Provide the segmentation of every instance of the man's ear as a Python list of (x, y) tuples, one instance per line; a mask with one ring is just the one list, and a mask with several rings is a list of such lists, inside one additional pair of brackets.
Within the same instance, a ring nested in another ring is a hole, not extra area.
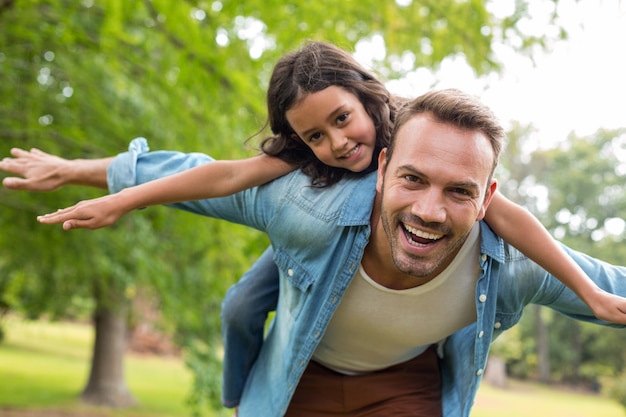
[(382, 187), (384, 175), (386, 168), (386, 158), (387, 148), (383, 148), (379, 154), (378, 159), (378, 163), (377, 180), (376, 189), (378, 193), (382, 192)]
[(497, 190), (497, 180), (493, 179), (487, 188), (483, 204), (478, 216), (477, 221), (484, 219), (487, 209), (495, 194)]

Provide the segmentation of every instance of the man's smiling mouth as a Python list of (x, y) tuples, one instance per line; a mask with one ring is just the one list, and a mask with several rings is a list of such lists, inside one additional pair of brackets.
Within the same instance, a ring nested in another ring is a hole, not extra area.
[(420, 245), (426, 245), (431, 244), (442, 238), (443, 236), (442, 234), (438, 234), (425, 232), (414, 228), (403, 223), (402, 226), (405, 232), (406, 237), (411, 244)]

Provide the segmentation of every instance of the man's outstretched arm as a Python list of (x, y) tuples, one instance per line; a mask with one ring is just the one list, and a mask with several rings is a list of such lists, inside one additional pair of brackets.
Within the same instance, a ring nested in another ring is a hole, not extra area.
[(91, 159), (77, 159), (69, 160), (47, 153), (35, 148), (28, 150), (14, 148), (10, 150), (12, 157), (6, 157), (0, 160), (0, 170), (19, 176), (3, 178), (3, 184), (6, 188), (14, 190), (41, 191), (52, 191), (66, 185), (79, 185), (107, 189), (107, 169), (113, 158)]

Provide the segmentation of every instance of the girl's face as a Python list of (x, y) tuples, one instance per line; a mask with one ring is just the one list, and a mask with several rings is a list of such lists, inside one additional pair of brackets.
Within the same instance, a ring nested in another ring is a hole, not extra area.
[(302, 100), (286, 112), (287, 121), (302, 141), (309, 146), (319, 160), (325, 164), (334, 167), (344, 168), (354, 172), (360, 172), (369, 167), (372, 161), (376, 140), (376, 130), (373, 121), (356, 95), (338, 86), (331, 86), (323, 90), (309, 94)]

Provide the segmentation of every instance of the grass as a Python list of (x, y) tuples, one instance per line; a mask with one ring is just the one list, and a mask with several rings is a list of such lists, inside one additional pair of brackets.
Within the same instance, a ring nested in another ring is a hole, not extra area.
[(169, 417), (188, 416), (192, 413), (185, 402), (192, 386), (192, 377), (180, 359), (128, 354), (125, 361), (126, 381), (131, 392), (139, 402), (138, 406), (123, 410), (111, 410), (95, 407), (88, 407), (80, 403), (78, 396), (85, 385), (88, 377), (93, 332), (91, 326), (83, 324), (35, 321), (24, 321), (11, 316), (6, 323), (6, 339), (0, 346), (0, 407), (21, 408), (59, 408), (71, 411), (87, 410), (109, 416), (140, 416)]
[(601, 395), (565, 389), (557, 389), (553, 387), (528, 382), (510, 381), (507, 389), (498, 389), (484, 383), (481, 387), (471, 417), (527, 417), (534, 416), (542, 417), (546, 416), (555, 417), (626, 417), (626, 410), (614, 400)]
[[(84, 406), (78, 400), (78, 396), (87, 381), (93, 332), (89, 325), (72, 323), (28, 322), (11, 316), (6, 323), (6, 341), (0, 344), (0, 412), (4, 408), (60, 410), (79, 415), (95, 415), (106, 417), (186, 417), (191, 415), (191, 411), (185, 404), (192, 382), (190, 374), (179, 359), (127, 354), (126, 362), (126, 374), (128, 387), (140, 404), (130, 409), (114, 410)], [(481, 388), (471, 417), (527, 417), (531, 416), (570, 417), (626, 417), (626, 412), (617, 402), (600, 395), (556, 389), (526, 382), (510, 381), (508, 389), (497, 389), (485, 384)]]

